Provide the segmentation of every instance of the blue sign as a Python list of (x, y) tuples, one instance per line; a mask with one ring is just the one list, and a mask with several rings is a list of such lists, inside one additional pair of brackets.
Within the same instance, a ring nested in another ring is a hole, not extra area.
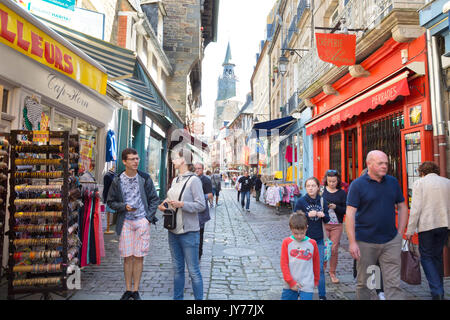
[(42, 0), (44, 1), (51, 4), (67, 9), (74, 11), (75, 9), (75, 4), (76, 0)]

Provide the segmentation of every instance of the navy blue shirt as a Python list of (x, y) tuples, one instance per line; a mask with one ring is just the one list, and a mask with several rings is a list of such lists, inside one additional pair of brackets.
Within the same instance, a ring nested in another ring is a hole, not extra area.
[(396, 215), (395, 210), (395, 205), (405, 201), (397, 179), (393, 176), (387, 175), (382, 178), (381, 182), (371, 179), (369, 175), (365, 174), (352, 182), (350, 186), (347, 198), (347, 205), (357, 208), (355, 219), (355, 232), (356, 240), (371, 243), (382, 244), (391, 241), (398, 233), (395, 220)]
[[(330, 219), (328, 212), (328, 205), (325, 199), (323, 201), (323, 207), (322, 209), (320, 198), (322, 197), (318, 194), (314, 200), (307, 194), (297, 200), (296, 204), (294, 208), (294, 213), (298, 210), (302, 210), (305, 214), (307, 218), (308, 222), (308, 228), (306, 234), (306, 236), (315, 240), (323, 240), (324, 237), (322, 223), (328, 223)], [(322, 218), (315, 217), (313, 218), (309, 218), (308, 213), (313, 210), (317, 211), (321, 211), (326, 215)]]

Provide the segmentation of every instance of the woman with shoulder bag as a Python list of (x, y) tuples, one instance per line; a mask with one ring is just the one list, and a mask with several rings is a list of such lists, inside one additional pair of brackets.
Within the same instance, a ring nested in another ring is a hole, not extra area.
[(158, 208), (163, 212), (170, 208), (176, 215), (174, 229), (169, 229), (168, 236), (168, 240), (172, 258), (174, 271), (174, 300), (182, 300), (184, 296), (185, 274), (185, 264), (187, 265), (193, 288), (194, 296), (196, 300), (203, 300), (203, 283), (199, 263), (200, 225), (199, 227), (198, 213), (205, 210), (205, 203), (201, 180), (195, 175), (191, 152), (185, 149), (182, 149), (175, 153), (175, 158), (173, 162), (175, 169), (178, 170), (178, 176), (174, 178), (170, 189), (168, 190), (167, 197)]

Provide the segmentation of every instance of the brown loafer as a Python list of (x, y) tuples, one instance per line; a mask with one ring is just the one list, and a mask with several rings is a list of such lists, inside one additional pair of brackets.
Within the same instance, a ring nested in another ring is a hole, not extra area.
[(337, 284), (341, 281), (336, 277), (336, 275), (331, 273), (329, 274), (331, 279), (331, 280), (333, 284)]

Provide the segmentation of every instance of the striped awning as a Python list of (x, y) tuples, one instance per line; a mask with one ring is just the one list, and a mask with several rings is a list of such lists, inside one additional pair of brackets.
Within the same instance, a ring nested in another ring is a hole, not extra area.
[(143, 70), (140, 61), (137, 57), (135, 52), (109, 43), (91, 36), (84, 34), (44, 19), (42, 19), (54, 30), (103, 66), (107, 69), (108, 79), (108, 84), (124, 96), (132, 98), (141, 104), (144, 108), (151, 112), (167, 126), (173, 124), (179, 128), (183, 128), (184, 124), (181, 119), (163, 98), (154, 85)]
[(164, 111), (158, 104), (152, 93), (145, 83), (139, 80), (132, 78), (128, 78), (126, 79), (120, 80), (109, 83), (109, 84), (123, 95), (131, 97), (136, 99), (143, 104), (151, 106), (155, 108), (159, 112), (163, 113)]
[(107, 71), (109, 82), (120, 77), (131, 77), (133, 74), (136, 62), (136, 52), (111, 44), (110, 43), (60, 25), (45, 19), (39, 18), (49, 25), (51, 28), (77, 47), (82, 50), (93, 59), (100, 63)]

